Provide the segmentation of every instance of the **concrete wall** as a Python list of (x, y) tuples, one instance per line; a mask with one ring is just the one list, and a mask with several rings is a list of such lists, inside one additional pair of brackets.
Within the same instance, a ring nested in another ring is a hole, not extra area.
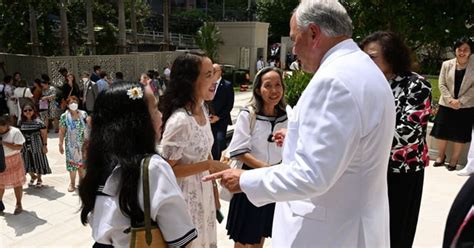
[[(53, 85), (59, 85), (61, 76), (58, 71), (60, 67), (64, 67), (76, 76), (76, 80), (80, 79), (80, 74), (85, 71), (91, 73), (93, 65), (100, 65), (103, 70), (113, 77), (117, 71), (121, 71), (124, 75), (125, 80), (129, 80), (138, 81), (140, 74), (149, 70), (156, 69), (161, 75), (163, 72), (163, 68), (169, 63), (173, 62), (176, 57), (183, 52), (152, 52), (148, 53), (138, 53), (122, 55), (103, 55), (81, 56), (68, 56), (44, 57), (0, 53), (0, 61), (5, 64), (6, 73), (11, 75), (17, 71), (22, 74), (22, 78), (31, 84), (35, 78), (40, 78), (41, 74), (45, 73), (49, 75)], [(4, 74), (0, 69), (0, 77), (3, 78)]]
[[(269, 23), (255, 22), (216, 22), (216, 24), (219, 28), (221, 32), (221, 37), (223, 38), (224, 44), (220, 46), (219, 50), (220, 60), (219, 62), (223, 64), (230, 64), (234, 65), (239, 69), (248, 69), (250, 72), (250, 77), (252, 80), (255, 74), (258, 48), (263, 49), (264, 60), (266, 61), (268, 32)], [(242, 61), (243, 59), (241, 55), (242, 48), (249, 48), (249, 54), (247, 65), (242, 65)]]
[(282, 69), (286, 68), (286, 55), (288, 52), (292, 55), (293, 41), (291, 41), (290, 37), (284, 36), (282, 36), (281, 39), (280, 55), (281, 67)]

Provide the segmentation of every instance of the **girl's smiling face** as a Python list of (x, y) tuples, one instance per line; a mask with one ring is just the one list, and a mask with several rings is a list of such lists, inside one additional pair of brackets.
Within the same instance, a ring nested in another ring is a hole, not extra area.
[(196, 99), (199, 101), (208, 101), (213, 99), (215, 91), (216, 85), (212, 61), (208, 57), (204, 57), (201, 62), (200, 73), (196, 81)]

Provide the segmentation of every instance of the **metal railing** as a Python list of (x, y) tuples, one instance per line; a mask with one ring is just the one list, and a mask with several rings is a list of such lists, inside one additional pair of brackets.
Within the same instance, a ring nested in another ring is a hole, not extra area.
[[(193, 48), (197, 48), (193, 35), (182, 34), (174, 33), (170, 33), (169, 38), (170, 36), (170, 45), (174, 45), (178, 48), (182, 48), (186, 49)], [(150, 31), (151, 32), (141, 33), (137, 33), (138, 42), (142, 44), (160, 44), (164, 43), (164, 33), (160, 32)], [(127, 32), (127, 40), (131, 41), (131, 32)]]

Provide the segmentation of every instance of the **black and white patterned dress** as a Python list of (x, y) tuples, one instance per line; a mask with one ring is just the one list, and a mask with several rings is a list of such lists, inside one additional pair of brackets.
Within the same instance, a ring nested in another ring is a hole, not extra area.
[(26, 141), (23, 145), (23, 148), (21, 153), (25, 164), (25, 169), (27, 173), (31, 172), (36, 173), (43, 175), (46, 174), (50, 174), (51, 172), (46, 154), (44, 154), (42, 150), (43, 144), (40, 132), (40, 130), (46, 128), (43, 122), (38, 118), (32, 121), (25, 121), (20, 123), (20, 129)]

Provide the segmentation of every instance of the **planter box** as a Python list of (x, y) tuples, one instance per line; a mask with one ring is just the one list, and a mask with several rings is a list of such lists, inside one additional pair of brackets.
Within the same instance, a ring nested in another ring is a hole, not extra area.
[[(437, 139), (429, 135), (433, 126), (433, 123), (429, 122), (428, 125), (427, 130), (427, 134), (426, 138), (429, 149), (429, 155), (431, 160), (435, 160), (438, 156), (437, 143)], [(466, 165), (467, 161), (467, 155), (469, 150), (470, 144), (471, 143), (466, 143), (464, 147), (458, 162), (458, 165), (462, 165), (463, 168)], [(448, 141), (448, 144), (446, 152), (446, 162), (447, 164), (450, 160), (452, 153), (452, 143)]]

